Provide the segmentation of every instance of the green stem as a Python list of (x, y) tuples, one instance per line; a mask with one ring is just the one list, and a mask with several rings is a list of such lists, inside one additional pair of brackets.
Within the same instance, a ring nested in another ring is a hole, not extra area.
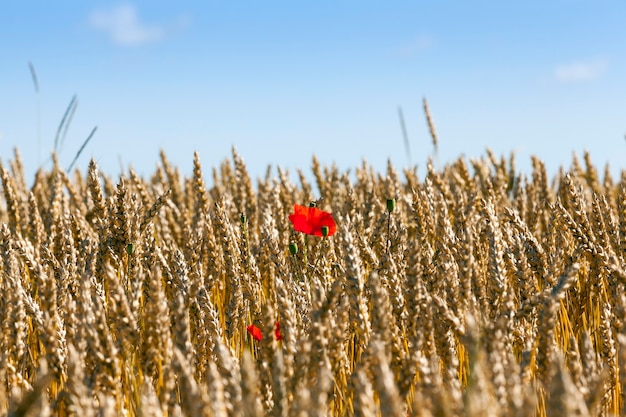
[(390, 228), (391, 212), (388, 212), (387, 236), (386, 251), (386, 255), (389, 255), (390, 248), (391, 244), (390, 235)]

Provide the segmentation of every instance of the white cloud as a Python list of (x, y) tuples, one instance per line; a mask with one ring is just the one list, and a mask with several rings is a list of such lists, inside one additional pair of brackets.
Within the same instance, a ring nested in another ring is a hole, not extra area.
[(396, 54), (402, 57), (408, 57), (413, 56), (432, 47), (434, 45), (434, 41), (432, 37), (425, 35), (421, 35), (409, 42), (394, 49)]
[(601, 59), (582, 62), (577, 62), (565, 65), (561, 65), (555, 68), (554, 72), (554, 76), (557, 81), (563, 83), (573, 83), (589, 81), (599, 78), (603, 74), (605, 73), (608, 68), (608, 61)]
[(111, 9), (94, 11), (89, 18), (89, 23), (92, 28), (105, 32), (111, 39), (116, 44), (127, 46), (133, 46), (156, 42), (164, 39), (166, 35), (166, 31), (163, 26), (146, 24), (139, 19), (136, 7), (129, 4), (122, 4)]

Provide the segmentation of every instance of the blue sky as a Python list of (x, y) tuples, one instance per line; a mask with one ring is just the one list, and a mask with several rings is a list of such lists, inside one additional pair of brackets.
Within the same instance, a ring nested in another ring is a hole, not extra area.
[[(112, 176), (131, 165), (144, 176), (153, 173), (161, 147), (185, 175), (191, 172), (194, 149), (199, 151), (208, 180), (211, 168), (230, 156), (231, 147), (235, 145), (254, 177), (263, 175), (269, 163), (294, 171), (298, 167), (308, 172), (313, 153), (325, 164), (335, 163), (343, 170), (356, 167), (364, 159), (381, 171), (389, 158), (400, 169), (407, 165), (397, 109), (403, 109), (410, 141), (411, 161), (423, 171), (432, 147), (422, 107), (422, 98), (427, 97), (439, 137), (439, 160), (441, 165), (462, 155), (479, 158), (487, 147), (502, 155), (515, 151), (520, 168), (528, 167), (531, 154), (544, 160), (552, 173), (561, 165), (569, 166), (573, 152), (589, 151), (596, 164), (610, 163), (615, 173), (623, 168), (626, 152), (626, 2), (620, 1), (402, 1), (214, 1), (54, 2), (25, 0), (0, 4), (0, 158), (7, 160), (17, 145), (30, 175), (50, 155), (58, 125), (74, 93), (79, 100), (59, 155), (65, 168), (95, 125), (99, 128), (76, 165), (85, 168), (91, 156)], [(35, 67), (41, 91), (36, 95), (27, 62)]]

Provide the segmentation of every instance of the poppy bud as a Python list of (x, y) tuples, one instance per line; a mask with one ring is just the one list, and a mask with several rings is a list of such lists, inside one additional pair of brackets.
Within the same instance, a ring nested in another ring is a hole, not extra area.
[(133, 254), (134, 250), (134, 245), (132, 243), (128, 243), (130, 244), (127, 244), (126, 251), (129, 256)]
[(242, 212), (240, 216), (240, 220), (243, 226), (244, 225), (245, 225), (247, 221), (247, 216), (243, 213)]
[(289, 245), (289, 252), (293, 255), (295, 256), (296, 255), (298, 251), (298, 247), (296, 243), (295, 242), (291, 242)]
[(391, 198), (386, 200), (387, 211), (391, 213), (395, 208), (396, 202), (395, 198)]
[(322, 226), (321, 229), (322, 235), (324, 238), (328, 236), (329, 232), (329, 227), (327, 226)]

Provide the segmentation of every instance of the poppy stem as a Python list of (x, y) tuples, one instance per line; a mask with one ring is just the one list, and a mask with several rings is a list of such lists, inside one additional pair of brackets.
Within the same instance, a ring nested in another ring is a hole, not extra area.
[(308, 262), (307, 247), (308, 247), (307, 242), (306, 235), (301, 235), (303, 236), (303, 240), (304, 242), (302, 251), (303, 257), (303, 265), (305, 266), (304, 270), (306, 271), (306, 267), (308, 266)]
[(318, 267), (320, 263), (321, 258), (323, 258), (323, 254), (322, 252), (325, 241), (325, 237), (323, 237), (321, 242), (317, 245), (317, 252), (315, 258), (315, 260), (313, 266), (313, 271), (317, 273)]
[(390, 228), (391, 212), (389, 212), (388, 215), (387, 234), (386, 253), (388, 256), (390, 249), (391, 244), (390, 237)]
[(300, 283), (304, 282), (304, 276), (301, 271), (298, 267), (298, 260), (297, 256), (298, 250), (298, 246), (295, 242), (291, 242), (289, 245), (289, 251), (291, 255), (293, 267), (294, 272), (296, 277)]
[[(301, 268), (299, 268), (298, 261), (298, 245), (294, 242), (289, 243), (289, 253), (291, 253), (291, 261), (293, 264), (293, 270), (299, 285), (300, 285), (304, 288), (308, 288), (309, 282), (307, 279), (307, 274), (303, 273)], [(305, 291), (307, 294), (310, 304), (311, 300), (311, 296), (310, 291)], [(301, 246), (306, 249), (306, 244)], [(306, 268), (306, 262), (305, 264), (305, 270)]]

